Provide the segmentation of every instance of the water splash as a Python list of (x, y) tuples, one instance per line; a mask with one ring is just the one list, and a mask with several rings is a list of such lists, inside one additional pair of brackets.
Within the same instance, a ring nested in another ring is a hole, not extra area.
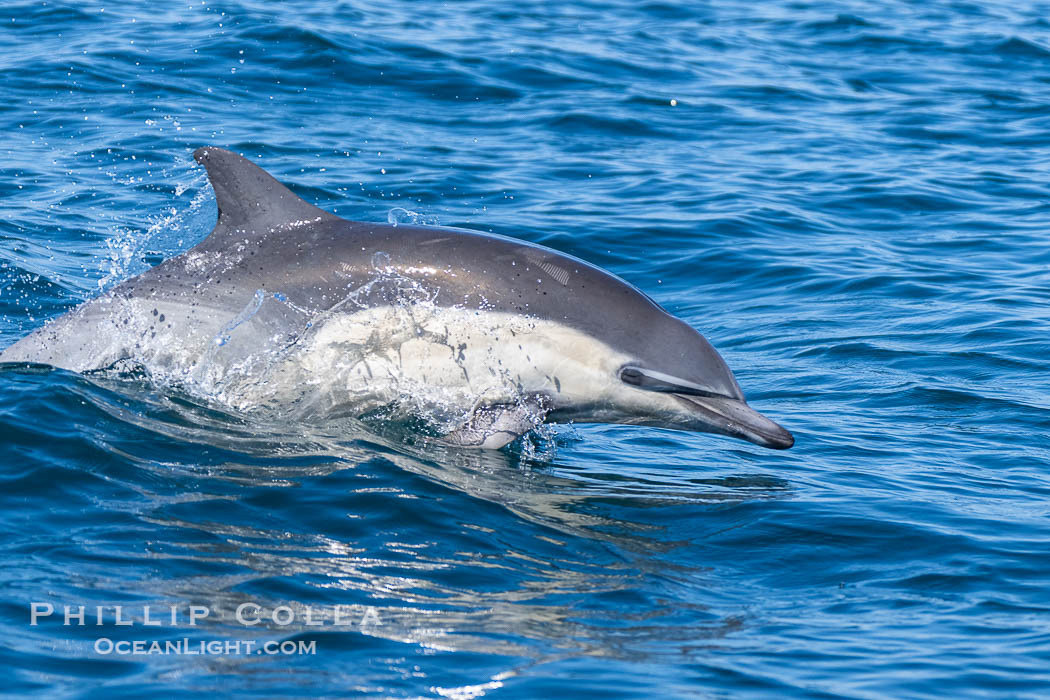
[(213, 196), (209, 188), (202, 187), (207, 180), (205, 172), (194, 172), (190, 179), (176, 184), (175, 197), (181, 197), (187, 190), (195, 190), (195, 194), (184, 207), (170, 206), (163, 213), (152, 217), (149, 225), (145, 231), (128, 228), (119, 229), (116, 235), (106, 241), (108, 258), (106, 274), (97, 281), (98, 291), (103, 291), (131, 276), (140, 273), (153, 264), (161, 261), (167, 254), (153, 251), (166, 251), (185, 247), (184, 226), (209, 198)]
[(387, 217), (388, 223), (396, 227), (401, 224), (416, 225), (426, 225), (435, 226), (440, 224), (437, 216), (423, 214), (400, 207), (395, 207), (388, 212)]
[(260, 289), (255, 292), (252, 300), (247, 307), (231, 320), (215, 337), (213, 341), (216, 346), (223, 346), (230, 340), (232, 332), (256, 315), (261, 307), (264, 300), (267, 296), (265, 290)]
[[(134, 357), (156, 384), (179, 389), (228, 409), (320, 425), (349, 416), (367, 416), (368, 423), (383, 432), (392, 426), (415, 426), (416, 435), (444, 435), (466, 424), (477, 409), (491, 403), (516, 403), (529, 407), (534, 394), (526, 390), (495, 350), (476, 340), (479, 333), (521, 334), (530, 332), (530, 319), (506, 319), (507, 328), (480, 328), (475, 312), (438, 305), (439, 285), (400, 274), (383, 251), (373, 255), (371, 275), (365, 282), (348, 288), (343, 298), (325, 310), (312, 310), (296, 305), (283, 292), (258, 288), (245, 305), (223, 322), (198, 351), (174, 338), (159, 341)], [(555, 433), (543, 428), (535, 437), (520, 443), (520, 451), (527, 456), (553, 455), (556, 448)], [(128, 322), (127, 331), (139, 337), (150, 331), (145, 325)], [(210, 265), (215, 261), (188, 259), (186, 265)], [(128, 318), (142, 316), (141, 309), (128, 308)], [(475, 348), (470, 359), (464, 353), (468, 346)]]

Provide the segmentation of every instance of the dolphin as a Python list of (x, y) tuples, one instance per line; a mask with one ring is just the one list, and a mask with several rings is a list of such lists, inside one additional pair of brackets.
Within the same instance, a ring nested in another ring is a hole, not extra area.
[(189, 386), (240, 408), (294, 409), (301, 416), (370, 415), (398, 404), (436, 418), (444, 443), (498, 449), (544, 422), (593, 422), (643, 425), (727, 435), (773, 449), (788, 449), (795, 441), (786, 429), (752, 409), (724, 359), (699, 332), (661, 308), (653, 299), (621, 279), (578, 258), (517, 239), (458, 228), (367, 223), (344, 220), (301, 199), (250, 160), (222, 148), (203, 147), (193, 156), (206, 170), (216, 198), (219, 219), (210, 235), (196, 246), (86, 302), (10, 346), (0, 356), (0, 362), (41, 363), (79, 372), (134, 366), (175, 385)]

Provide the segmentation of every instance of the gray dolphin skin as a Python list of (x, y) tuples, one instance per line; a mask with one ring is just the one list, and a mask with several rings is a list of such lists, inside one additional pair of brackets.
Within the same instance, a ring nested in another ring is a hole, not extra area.
[(462, 229), (347, 221), (309, 204), (245, 158), (220, 148), (204, 147), (193, 155), (207, 170), (220, 213), (214, 231), (197, 246), (83, 304), (6, 349), (0, 361), (40, 363), (82, 372), (132, 363), (176, 384), (194, 385), (237, 407), (295, 405), (302, 415), (362, 415), (398, 401), (437, 407), (446, 418), (443, 441), (454, 445), (500, 448), (544, 421), (622, 423), (722, 434), (778, 450), (793, 446), (792, 434), (749, 407), (735, 378), (721, 356), (702, 335), (625, 281), (580, 259), (516, 239)]

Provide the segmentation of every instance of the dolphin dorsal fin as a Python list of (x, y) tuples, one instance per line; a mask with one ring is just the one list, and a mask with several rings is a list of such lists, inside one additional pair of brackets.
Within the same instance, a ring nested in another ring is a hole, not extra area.
[(214, 190), (218, 209), (218, 220), (214, 230), (207, 240), (212, 240), (226, 232), (242, 235), (263, 235), (275, 228), (320, 220), (334, 220), (339, 218), (301, 199), (262, 169), (243, 157), (224, 149), (213, 147), (202, 147), (194, 152), (194, 159), (206, 168), (209, 180)]

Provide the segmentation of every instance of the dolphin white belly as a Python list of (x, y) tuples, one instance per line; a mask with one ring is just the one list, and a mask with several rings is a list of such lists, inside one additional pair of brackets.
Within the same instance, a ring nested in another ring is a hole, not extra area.
[(275, 369), (272, 385), (311, 386), (329, 408), (351, 406), (362, 412), (400, 401), (409, 403), (423, 415), (449, 414), (460, 419), (481, 405), (512, 404), (526, 397), (541, 395), (568, 406), (578, 397), (613, 399), (607, 377), (627, 358), (578, 330), (553, 322), (506, 313), (444, 307), (421, 307), (417, 305), (372, 308), (330, 317)]

